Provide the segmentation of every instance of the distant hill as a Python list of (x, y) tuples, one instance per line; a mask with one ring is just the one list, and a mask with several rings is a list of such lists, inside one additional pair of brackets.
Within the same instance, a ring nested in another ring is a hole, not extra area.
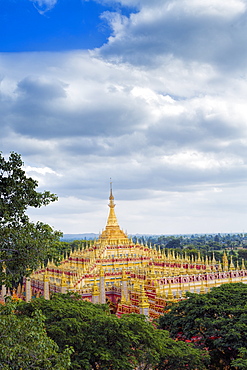
[[(82, 234), (64, 234), (62, 238), (61, 237), (61, 241), (65, 241), (82, 240), (93, 240), (98, 238), (99, 236), (99, 234), (93, 233), (86, 233)], [(154, 236), (158, 237), (160, 235), (144, 234), (130, 234), (129, 237), (135, 237), (139, 238), (143, 237), (145, 238), (149, 237)]]
[(92, 233), (86, 233), (82, 234), (64, 234), (62, 238), (61, 237), (61, 241), (65, 241), (82, 240), (92, 240), (96, 238), (98, 238), (98, 234)]
[[(133, 243), (146, 243), (151, 244), (164, 245), (168, 244), (171, 238), (179, 238), (181, 246), (189, 244), (197, 245), (204, 245), (208, 242), (220, 242), (222, 245), (228, 243), (233, 242), (237, 242), (237, 245), (241, 246), (241, 248), (246, 248), (247, 244), (247, 233), (239, 233), (235, 234), (231, 233), (220, 233), (202, 234), (196, 233), (198, 234), (130, 234), (128, 236), (133, 239)], [(64, 234), (60, 241), (68, 242), (72, 242), (75, 240), (94, 240), (99, 238), (99, 234), (93, 233), (85, 233), (81, 234)]]

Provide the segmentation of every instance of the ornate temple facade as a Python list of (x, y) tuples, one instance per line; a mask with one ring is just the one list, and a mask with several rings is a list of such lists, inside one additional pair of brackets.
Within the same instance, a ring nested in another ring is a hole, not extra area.
[(111, 188), (109, 200), (109, 214), (106, 226), (97, 240), (90, 242), (68, 256), (57, 266), (53, 262), (49, 262), (47, 266), (36, 271), (25, 281), (26, 287), (25, 295), (27, 302), (34, 296), (43, 295), (47, 300), (52, 292), (58, 292), (65, 293), (70, 291), (77, 292), (81, 297), (94, 303), (108, 303), (114, 313), (120, 316), (124, 313), (141, 313), (151, 318), (156, 318), (163, 313), (167, 301), (180, 300), (184, 298), (187, 291), (201, 293), (205, 293), (212, 287), (218, 286), (224, 283), (241, 282), (247, 283), (247, 272), (243, 261), (241, 266), (234, 266), (233, 261), (229, 260), (224, 252), (223, 261), (216, 261), (214, 257), (211, 259), (198, 257), (197, 259), (176, 255), (174, 251), (166, 253), (159, 249), (140, 243), (134, 243), (119, 226), (115, 212), (114, 199)]

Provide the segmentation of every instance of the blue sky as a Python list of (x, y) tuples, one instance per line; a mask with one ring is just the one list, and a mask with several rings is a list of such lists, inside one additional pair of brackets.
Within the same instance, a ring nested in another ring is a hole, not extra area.
[(39, 181), (40, 190), (50, 190), (58, 195), (59, 201), (44, 208), (28, 211), (34, 221), (41, 220), (66, 233), (99, 232), (105, 225), (108, 211), (109, 179), (112, 178), (118, 219), (121, 227), (129, 233), (161, 234), (239, 232), (246, 231), (247, 183), (247, 0), (206, 0), (112, 0), (0, 0), (0, 123), (0, 148), (6, 158), (12, 150), (21, 154), (28, 174)]
[(113, 4), (109, 6), (92, 1), (74, 0), (59, 0), (53, 4), (52, 2), (23, 0), (1, 0), (0, 29), (1, 38), (0, 45), (2, 52), (59, 51), (79, 49), (92, 49), (100, 46), (106, 42), (111, 32), (111, 29), (105, 20), (101, 18), (102, 13), (106, 11), (117, 11), (125, 15), (129, 15), (133, 8)]

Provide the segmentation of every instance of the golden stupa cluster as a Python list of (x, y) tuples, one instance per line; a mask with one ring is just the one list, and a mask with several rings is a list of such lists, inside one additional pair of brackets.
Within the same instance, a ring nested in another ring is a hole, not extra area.
[(65, 293), (71, 291), (79, 293), (85, 299), (95, 303), (108, 303), (113, 311), (119, 316), (124, 313), (141, 313), (151, 318), (157, 318), (163, 311), (168, 301), (184, 299), (187, 291), (201, 293), (207, 292), (211, 287), (218, 286), (224, 283), (239, 282), (247, 282), (247, 272), (243, 261), (241, 266), (234, 266), (233, 261), (228, 259), (226, 253), (224, 253), (222, 262), (216, 261), (214, 257), (210, 259), (204, 259), (199, 255), (197, 259), (192, 257), (176, 255), (174, 251), (166, 253), (159, 249), (140, 243), (134, 243), (119, 226), (115, 212), (114, 198), (111, 187), (109, 201), (109, 213), (106, 226), (97, 240), (88, 242), (87, 246), (73, 252), (57, 266), (53, 262), (49, 262), (46, 268), (41, 268), (33, 273), (25, 282), (25, 298), (28, 302), (32, 297), (42, 295), (48, 300), (52, 292), (58, 292)]

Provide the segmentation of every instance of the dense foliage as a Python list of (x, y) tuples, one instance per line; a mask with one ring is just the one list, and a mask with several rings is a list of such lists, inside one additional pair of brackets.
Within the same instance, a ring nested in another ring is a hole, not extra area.
[(65, 370), (70, 367), (70, 355), (73, 351), (69, 348), (65, 348), (62, 352), (59, 352), (58, 346), (52, 339), (47, 336), (44, 325), (45, 318), (40, 311), (34, 311), (32, 317), (21, 317), (15, 313), (16, 303), (8, 302), (3, 306), (0, 305), (0, 369), (7, 370), (17, 370), (44, 369)]
[(159, 235), (145, 236), (133, 237), (134, 242), (140, 241), (145, 244), (146, 243), (158, 246), (162, 249), (181, 249), (185, 250), (188, 249), (199, 250), (201, 253), (210, 251), (230, 249), (232, 250), (238, 248), (247, 248), (247, 234), (240, 233), (238, 234), (212, 234), (178, 235)]
[(26, 213), (28, 207), (38, 207), (45, 206), (58, 199), (55, 195), (47, 191), (41, 192), (36, 191), (38, 184), (36, 180), (26, 176), (21, 158), (17, 153), (11, 153), (7, 161), (0, 153), (0, 282), (10, 286), (15, 282), (19, 281), (23, 276), (27, 276), (42, 263), (49, 258), (57, 255), (61, 248), (60, 241), (61, 233), (53, 230), (50, 226), (41, 222), (34, 223), (30, 221)]
[(18, 308), (19, 314), (30, 317), (37, 309), (42, 311), (46, 318), (45, 323), (48, 335), (57, 343), (62, 352), (66, 346), (71, 346), (75, 349), (72, 358), (72, 368), (87, 370), (131, 370), (135, 369), (144, 370), (152, 369), (167, 370), (172, 369), (177, 370), (190, 369), (188, 370), (204, 369), (205, 354), (199, 350), (182, 342), (175, 341), (170, 338), (168, 332), (155, 329), (151, 323), (147, 322), (144, 316), (134, 314), (124, 315), (119, 319), (114, 315), (110, 315), (107, 305), (94, 305), (89, 302), (82, 301), (79, 296), (67, 294), (66, 295), (56, 294), (48, 301), (40, 298), (28, 303), (21, 303)]
[[(247, 339), (247, 285), (240, 283), (235, 284), (226, 284), (213, 289), (207, 294), (201, 295), (189, 293), (189, 299), (173, 304), (168, 311), (160, 318), (159, 322), (160, 328), (169, 330), (173, 338), (187, 341), (195, 343), (199, 348), (208, 349), (211, 358), (210, 369), (235, 369), (234, 365), (247, 363), (246, 359)], [(238, 367), (243, 369), (247, 367)]]

